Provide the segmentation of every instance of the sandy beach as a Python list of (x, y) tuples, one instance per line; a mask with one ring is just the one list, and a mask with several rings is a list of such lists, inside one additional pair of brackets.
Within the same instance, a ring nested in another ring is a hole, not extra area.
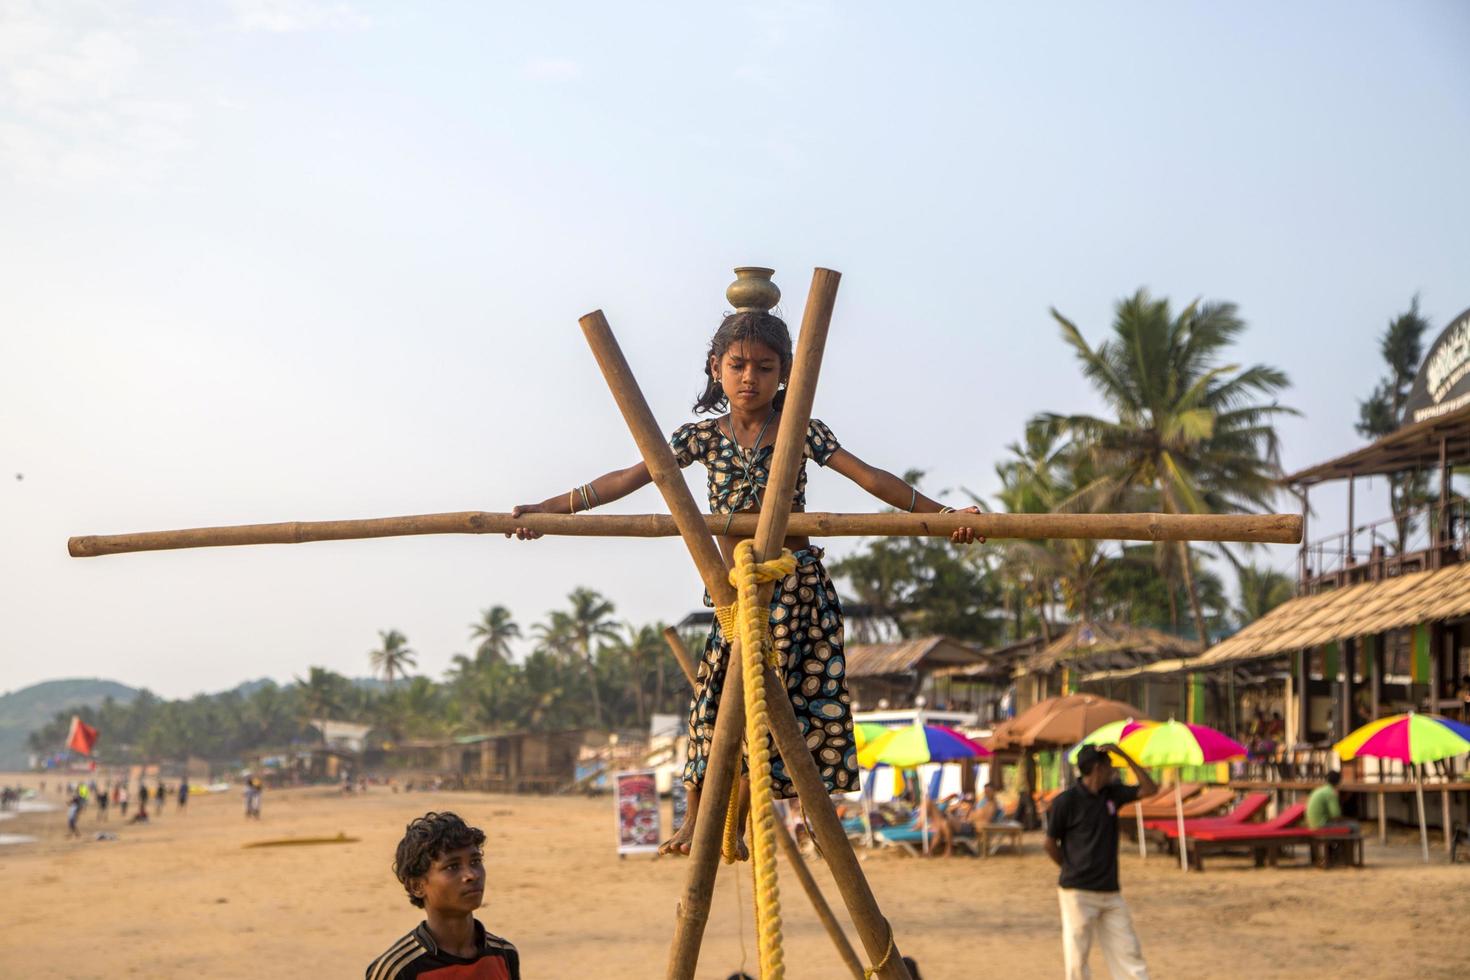
[[(351, 977), (420, 918), (390, 873), (392, 850), (407, 820), (430, 809), (452, 809), (488, 831), (489, 888), (482, 921), (520, 947), (526, 978), (661, 978), (685, 865), (679, 860), (616, 856), (612, 800), (370, 790), (364, 797), (311, 788), (267, 792), (261, 823), (243, 820), (240, 791), (195, 796), (184, 815), (173, 805), (147, 827), (98, 822), (94, 809), (82, 815), (83, 840), (66, 840), (64, 812), (24, 813), (0, 823), (0, 833), (35, 835), (36, 842), (0, 848), (0, 974), (9, 977)], [(1402, 833), (1386, 849), (1369, 842), (1364, 870), (1252, 869), (1246, 859), (1216, 858), (1205, 873), (1184, 875), (1167, 859), (1123, 852), (1122, 879), (1154, 977), (1453, 977), (1470, 961), (1470, 939), (1458, 912), (1470, 896), (1470, 866), (1419, 865), (1415, 838)], [(925, 978), (1056, 976), (1062, 970), (1054, 872), (1032, 834), (1019, 857), (911, 859), (889, 852), (869, 855), (863, 865), (905, 952), (918, 958)], [(740, 878), (723, 873), (705, 940), (700, 976), (720, 979), (755, 959), (747, 868)], [(788, 972), (794, 980), (846, 975), (796, 881), (783, 873)], [(249, 849), (251, 841), (336, 834), (360, 838), (357, 843)], [(814, 872), (835, 905), (840, 903), (820, 860)], [(113, 831), (118, 840), (97, 841), (98, 830)], [(1107, 974), (1095, 952), (1094, 970)]]

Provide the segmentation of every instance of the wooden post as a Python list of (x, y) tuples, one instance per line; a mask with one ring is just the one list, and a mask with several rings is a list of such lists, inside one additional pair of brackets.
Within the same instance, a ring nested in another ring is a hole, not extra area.
[[(721, 705), (712, 737), (691, 846), (691, 865), (685, 891), (676, 909), (675, 949), (668, 966), (669, 977), (692, 980), (718, 868), (725, 816), (738, 773), (741, 733), (744, 726), (743, 681), (740, 669), (727, 670)], [(673, 456), (601, 311), (594, 311), (579, 322), (653, 478), (668, 505), (712, 599), (718, 605), (731, 605), (736, 595), (727, 578), (727, 565), (704, 523)], [(740, 646), (737, 636), (730, 638), (732, 664), (738, 661)]]
[(1309, 544), (1307, 540), (1307, 535), (1309, 508), (1309, 487), (1303, 486), (1301, 493), (1301, 502), (1302, 506), (1301, 521), (1302, 540), (1299, 555), (1299, 593), (1305, 595), (1310, 570), (1308, 564)]
[[(796, 844), (782, 821), (776, 821), (777, 841), (808, 897), (841, 958), (856, 980), (864, 980), (863, 966), (817, 884)], [(670, 626), (663, 632), (666, 641), (682, 665), (689, 661), (689, 653), (677, 631)], [(691, 689), (696, 689), (695, 673), (686, 669)]]
[(1355, 564), (1354, 546), (1355, 542), (1354, 516), (1355, 510), (1355, 476), (1350, 476), (1348, 490), (1347, 513), (1347, 524), (1345, 567)]
[(1182, 770), (1175, 770), (1175, 796), (1177, 823), (1179, 839), (1179, 848), (1181, 863), (1181, 870), (1188, 871), (1188, 866), (1185, 823), (1183, 815), (1182, 792), (1181, 784)]
[(1420, 765), (1416, 780), (1416, 799), (1421, 840), (1421, 847), (1423, 863), (1429, 863), (1429, 851), (1423, 792), (1423, 767)]
[(690, 654), (677, 630), (673, 626), (664, 628), (663, 635), (680, 666), (692, 689), (697, 686), (697, 672)]
[(1445, 850), (1447, 854), (1452, 853), (1452, 843), (1453, 839), (1451, 819), (1450, 784), (1447, 779), (1441, 790), (1442, 808), (1442, 825)]
[(1380, 845), (1386, 845), (1387, 841), (1386, 808), (1386, 802), (1387, 794), (1382, 789), (1381, 758), (1380, 761), (1380, 790), (1377, 794), (1377, 815)]

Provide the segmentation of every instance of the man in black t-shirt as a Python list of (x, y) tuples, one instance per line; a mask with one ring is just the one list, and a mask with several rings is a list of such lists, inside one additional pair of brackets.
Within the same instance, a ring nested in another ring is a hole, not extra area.
[[(1121, 806), (1158, 791), (1151, 776), (1116, 745), (1083, 746), (1076, 760), (1081, 779), (1053, 801), (1047, 815), (1045, 849), (1062, 870), (1058, 881), (1064, 945), (1065, 976), (1070, 980), (1085, 980), (1091, 975), (1087, 962), (1093, 938), (1096, 934), (1112, 977), (1147, 979), (1148, 975), (1130, 913), (1120, 894), (1118, 875), (1118, 811)], [(1128, 764), (1139, 781), (1137, 787), (1117, 783), (1110, 755)]]

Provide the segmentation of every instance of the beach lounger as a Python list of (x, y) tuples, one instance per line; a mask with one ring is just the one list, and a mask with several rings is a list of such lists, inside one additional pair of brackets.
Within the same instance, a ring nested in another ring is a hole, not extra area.
[[(1189, 806), (1185, 807), (1186, 831), (1191, 832), (1197, 828), (1218, 827), (1243, 825), (1263, 810), (1269, 801), (1269, 793), (1257, 792), (1245, 795), (1228, 813), (1219, 816), (1191, 817)], [(1161, 820), (1145, 820), (1146, 829), (1165, 831), (1171, 828), (1177, 829), (1177, 821)]]
[(1203, 856), (1207, 853), (1216, 853), (1234, 850), (1247, 850), (1253, 855), (1255, 866), (1276, 865), (1280, 855), (1286, 847), (1305, 844), (1310, 848), (1312, 864), (1326, 868), (1328, 849), (1332, 844), (1345, 845), (1349, 863), (1357, 868), (1363, 865), (1363, 843), (1360, 829), (1356, 826), (1330, 826), (1315, 830), (1299, 827), (1265, 830), (1247, 828), (1205, 830), (1187, 839), (1188, 863), (1197, 870), (1203, 870)]
[[(1177, 828), (1178, 813), (1181, 809), (1186, 821), (1195, 818), (1203, 817), (1227, 806), (1235, 797), (1234, 791), (1226, 787), (1212, 787), (1185, 801), (1181, 808), (1177, 808), (1172, 798), (1167, 805), (1168, 814), (1155, 817), (1150, 816), (1152, 805), (1145, 808), (1145, 828), (1172, 820)], [(1137, 818), (1132, 814), (1132, 820), (1124, 821), (1120, 814), (1120, 826), (1131, 836), (1137, 836)], [(1164, 809), (1161, 803), (1158, 808)]]
[[(898, 848), (908, 855), (918, 857), (924, 855), (924, 832), (921, 826), (917, 823), (905, 826), (875, 829), (874, 838), (881, 846)], [(929, 843), (932, 848), (939, 836), (937, 828), (929, 827)]]
[[(1123, 806), (1119, 811), (1120, 823), (1124, 820), (1136, 823), (1138, 808), (1142, 809), (1144, 819), (1163, 819), (1174, 815), (1176, 805), (1174, 791), (1171, 787), (1151, 798)], [(1202, 788), (1198, 783), (1185, 783), (1180, 785), (1180, 796), (1187, 801)]]
[[(1306, 802), (1298, 802), (1284, 810), (1276, 817), (1263, 822), (1202, 829), (1200, 833), (1208, 833), (1214, 837), (1221, 838), (1231, 835), (1249, 835), (1256, 832), (1288, 829), (1297, 824), (1305, 816)], [(1178, 837), (1177, 825), (1170, 824), (1161, 828), (1165, 834), (1171, 837)], [(1193, 832), (1186, 823), (1186, 834), (1192, 836)]]

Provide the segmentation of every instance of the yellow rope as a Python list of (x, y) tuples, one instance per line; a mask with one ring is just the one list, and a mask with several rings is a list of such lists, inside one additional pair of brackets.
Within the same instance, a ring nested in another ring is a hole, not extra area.
[[(738, 545), (730, 578), (738, 593), (737, 605), (715, 610), (728, 640), (737, 629), (741, 645), (746, 717), (746, 739), (749, 762), (757, 933), (762, 980), (784, 980), (784, 967), (781, 939), (782, 927), (776, 861), (775, 817), (772, 801), (769, 719), (765, 698), (764, 666), (780, 666), (769, 632), (768, 606), (760, 602), (759, 585), (781, 579), (795, 572), (795, 559), (788, 550), (771, 562), (757, 563), (752, 540), (743, 541)], [(725, 860), (732, 860), (739, 810), (733, 803), (727, 814)], [(738, 799), (738, 787), (732, 787), (732, 801)]]
[(875, 966), (864, 968), (864, 980), (872, 980), (879, 975), (888, 963), (895, 948), (891, 926), (889, 924), (887, 946), (881, 960)]

